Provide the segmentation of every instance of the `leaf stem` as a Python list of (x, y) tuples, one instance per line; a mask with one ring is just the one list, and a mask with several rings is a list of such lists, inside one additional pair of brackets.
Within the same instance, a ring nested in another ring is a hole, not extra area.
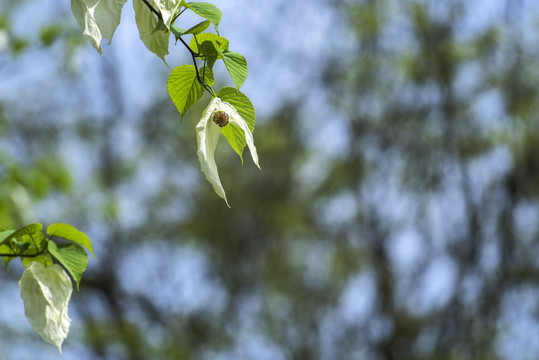
[(198, 81), (204, 88), (206, 90), (215, 97), (217, 96), (211, 87), (206, 84), (200, 76), (196, 60), (197, 55), (181, 37), (179, 37), (179, 39), (186, 48), (187, 48), (191, 55), (195, 67), (197, 79)]
[[(181, 37), (177, 37), (187, 49), (190, 53), (192, 57), (196, 72), (197, 80), (203, 87), (203, 88), (215, 97), (217, 96), (211, 87), (206, 84), (200, 76), (198, 68), (196, 61), (196, 57), (198, 56)], [(159, 12), (154, 8), (152, 6), (147, 0), (142, 0), (146, 6), (150, 9), (150, 11), (157, 15), (158, 19), (159, 18), (162, 22), (163, 20), (161, 13)]]
[(152, 6), (147, 0), (142, 0), (146, 6), (150, 9), (150, 11), (157, 15), (157, 16), (160, 20), (164, 22), (162, 16), (160, 12), (159, 12), (154, 8)]

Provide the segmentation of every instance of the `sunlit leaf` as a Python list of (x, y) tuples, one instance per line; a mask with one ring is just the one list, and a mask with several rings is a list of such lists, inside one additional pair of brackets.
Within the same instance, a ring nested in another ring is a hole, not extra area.
[(182, 65), (174, 69), (170, 74), (167, 85), (168, 91), (171, 98), (181, 115), (183, 116), (189, 108), (197, 102), (202, 95), (202, 85), (197, 81), (196, 68), (192, 65)]
[(204, 80), (207, 85), (212, 86), (215, 84), (215, 77), (213, 72), (211, 68), (207, 66), (204, 66), (199, 69), (199, 73), (201, 77), (203, 77)]
[(89, 250), (96, 259), (95, 252), (94, 254), (91, 242), (85, 234), (74, 227), (70, 225), (66, 224), (56, 223), (58, 224), (51, 224), (47, 229), (47, 234), (50, 236), (54, 236), (69, 240), (79, 244), (83, 246)]
[(233, 81), (236, 88), (239, 89), (244, 82), (246, 78), (248, 73), (247, 64), (245, 57), (241, 54), (229, 51), (224, 51), (222, 54), (225, 65)]
[(11, 237), (12, 234), (16, 232), (16, 230), (5, 230), (0, 232), (0, 245), (6, 238)]
[(76, 244), (66, 244), (56, 245), (53, 241), (49, 241), (48, 245), (48, 249), (52, 256), (62, 264), (72, 277), (76, 284), (78, 289), (83, 274), (88, 264), (88, 258), (84, 249), (80, 246)]
[(182, 0), (182, 5), (190, 9), (200, 16), (208, 20), (214, 24), (216, 31), (219, 24), (222, 16), (222, 12), (214, 5), (209, 3), (203, 2), (194, 2), (188, 3)]
[[(19, 229), (18, 229), (7, 236), (4, 236), (8, 234), (4, 231), (0, 233), (0, 237), (2, 243), (8, 242), (9, 240), (20, 237), (24, 235), (32, 235), (37, 233), (41, 233), (42, 227), (42, 225), (38, 223), (34, 223), (34, 224), (27, 225)], [(12, 230), (7, 230), (10, 231)]]
[(235, 88), (231, 87), (226, 87), (219, 90), (218, 96), (221, 100), (227, 102), (233, 106), (237, 111), (241, 117), (248, 125), (251, 132), (255, 131), (254, 130), (255, 124), (255, 110), (253, 105), (247, 96), (240, 91)]
[(190, 34), (197, 35), (201, 33), (206, 30), (209, 26), (211, 21), (207, 20), (202, 22), (192, 27), (185, 32), (184, 35)]
[(195, 53), (199, 54), (199, 45), (206, 41), (210, 41), (214, 43), (215, 49), (221, 50), (216, 54), (219, 59), (222, 58), (221, 51), (227, 50), (229, 45), (229, 41), (225, 38), (211, 33), (203, 33), (192, 37), (189, 46)]
[(31, 262), (36, 261), (41, 263), (46, 266), (49, 266), (53, 264), (53, 262), (52, 258), (50, 254), (43, 254), (33, 257), (21, 257), (21, 261), (22, 263), (25, 267), (29, 266)]
[[(254, 107), (246, 95), (245, 95), (238, 90), (232, 87), (225, 87), (219, 91), (218, 97), (232, 105), (241, 117), (247, 124), (251, 132), (254, 132), (255, 120), (255, 112)], [(245, 136), (243, 130), (232, 123), (231, 126), (227, 126), (223, 127), (222, 132), (231, 146), (240, 157), (243, 165), (243, 159), (242, 155), (244, 149), (247, 144), (245, 140)]]
[(170, 33), (159, 28), (166, 29), (164, 24), (160, 21), (156, 15), (150, 11), (143, 1), (139, 0), (134, 0), (133, 4), (135, 12), (135, 18), (139, 32), (140, 38), (147, 48), (149, 50), (154, 53), (164, 61), (164, 57), (169, 53), (168, 49)]
[(200, 52), (202, 56), (202, 58), (206, 60), (206, 65), (212, 70), (215, 63), (219, 56), (222, 56), (220, 50), (217, 49), (214, 42), (206, 40), (201, 44), (200, 45)]

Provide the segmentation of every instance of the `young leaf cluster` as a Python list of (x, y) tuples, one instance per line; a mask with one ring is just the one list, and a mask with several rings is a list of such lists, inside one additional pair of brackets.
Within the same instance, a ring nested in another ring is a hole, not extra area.
[(19, 257), (25, 267), (36, 261), (41, 263), (47, 267), (55, 263), (60, 264), (69, 274), (76, 284), (78, 289), (82, 276), (88, 264), (88, 257), (86, 253), (85, 248), (91, 252), (95, 258), (90, 240), (86, 235), (70, 225), (58, 223), (50, 225), (44, 234), (42, 224), (37, 223), (28, 225), (16, 230), (4, 230), (0, 231), (0, 256), (3, 256), (6, 266), (15, 258)]
[[(201, 169), (220, 197), (226, 200), (218, 175), (214, 157), (215, 149), (220, 134), (224, 135), (243, 163), (243, 150), (248, 145), (254, 161), (258, 167), (258, 158), (252, 137), (255, 121), (254, 107), (246, 95), (239, 91), (246, 79), (248, 72), (247, 61), (242, 54), (229, 50), (229, 40), (220, 34), (219, 29), (222, 13), (215, 5), (205, 2), (187, 2), (183, 0), (132, 0), (135, 12), (135, 18), (140, 38), (148, 50), (160, 57), (166, 64), (165, 56), (169, 54), (169, 45), (170, 35), (174, 36), (176, 43), (184, 46), (192, 57), (192, 64), (181, 65), (173, 69), (168, 79), (167, 86), (169, 94), (182, 118), (200, 99), (206, 91), (213, 97), (196, 128)], [(83, 32), (87, 36), (94, 47), (101, 53), (101, 38), (111, 39), (113, 34), (120, 21), (121, 9), (126, 0), (112, 0), (95, 4), (94, 0), (72, 0), (73, 12)], [(214, 66), (221, 60), (235, 87), (226, 87), (217, 93), (211, 88), (215, 85)], [(186, 28), (181, 26), (182, 16), (185, 12), (192, 12), (200, 17), (200, 21), (194, 25)], [(229, 119), (232, 112), (232, 121), (224, 123), (216, 129), (211, 122), (217, 112), (224, 112)], [(212, 24), (214, 32), (210, 32)]]

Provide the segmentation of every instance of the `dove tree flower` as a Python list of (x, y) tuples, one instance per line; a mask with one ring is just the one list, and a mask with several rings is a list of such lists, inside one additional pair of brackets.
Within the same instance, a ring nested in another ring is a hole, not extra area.
[(71, 320), (68, 316), (68, 306), (72, 290), (72, 284), (70, 279), (60, 265), (56, 264), (50, 266), (46, 266), (39, 261), (33, 261), (25, 270), (19, 282), (21, 297), (24, 303), (25, 310), (25, 314), (35, 332), (39, 335), (46, 341), (56, 346), (61, 354), (61, 346), (68, 333)]
[(222, 130), (224, 126), (237, 126), (242, 130), (253, 161), (259, 169), (259, 161), (256, 148), (254, 144), (254, 139), (246, 121), (241, 117), (235, 107), (217, 97), (214, 97), (202, 114), (202, 116), (196, 127), (198, 147), (198, 155), (202, 171), (205, 175), (206, 179), (211, 183), (216, 193), (225, 200), (226, 204), (230, 207), (227, 200), (225, 192), (220, 180), (215, 159), (215, 152)]

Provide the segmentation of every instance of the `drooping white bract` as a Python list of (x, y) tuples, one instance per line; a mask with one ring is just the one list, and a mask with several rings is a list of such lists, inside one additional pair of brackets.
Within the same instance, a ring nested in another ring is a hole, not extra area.
[(221, 183), (215, 161), (215, 152), (222, 128), (213, 121), (213, 115), (219, 111), (223, 111), (227, 113), (229, 117), (229, 124), (234, 124), (242, 129), (254, 163), (260, 168), (259, 161), (255, 145), (253, 136), (246, 122), (241, 117), (233, 106), (227, 102), (223, 102), (220, 98), (214, 97), (210, 103), (204, 111), (200, 120), (196, 127), (198, 147), (198, 155), (202, 171), (205, 175), (207, 180), (211, 183), (216, 193), (225, 200), (226, 204), (230, 207), (227, 200), (226, 195)]
[(71, 9), (83, 33), (90, 41), (93, 47), (102, 55), (101, 40), (104, 38), (109, 40), (109, 45), (116, 29), (120, 22), (121, 12), (123, 6), (127, 0), (71, 0)]
[(71, 320), (68, 316), (68, 306), (72, 290), (72, 284), (70, 279), (60, 265), (56, 264), (47, 267), (39, 262), (33, 261), (25, 270), (19, 282), (21, 297), (24, 303), (25, 310), (25, 314), (35, 332), (39, 335), (46, 341), (58, 347), (61, 354), (61, 346), (68, 333)]

